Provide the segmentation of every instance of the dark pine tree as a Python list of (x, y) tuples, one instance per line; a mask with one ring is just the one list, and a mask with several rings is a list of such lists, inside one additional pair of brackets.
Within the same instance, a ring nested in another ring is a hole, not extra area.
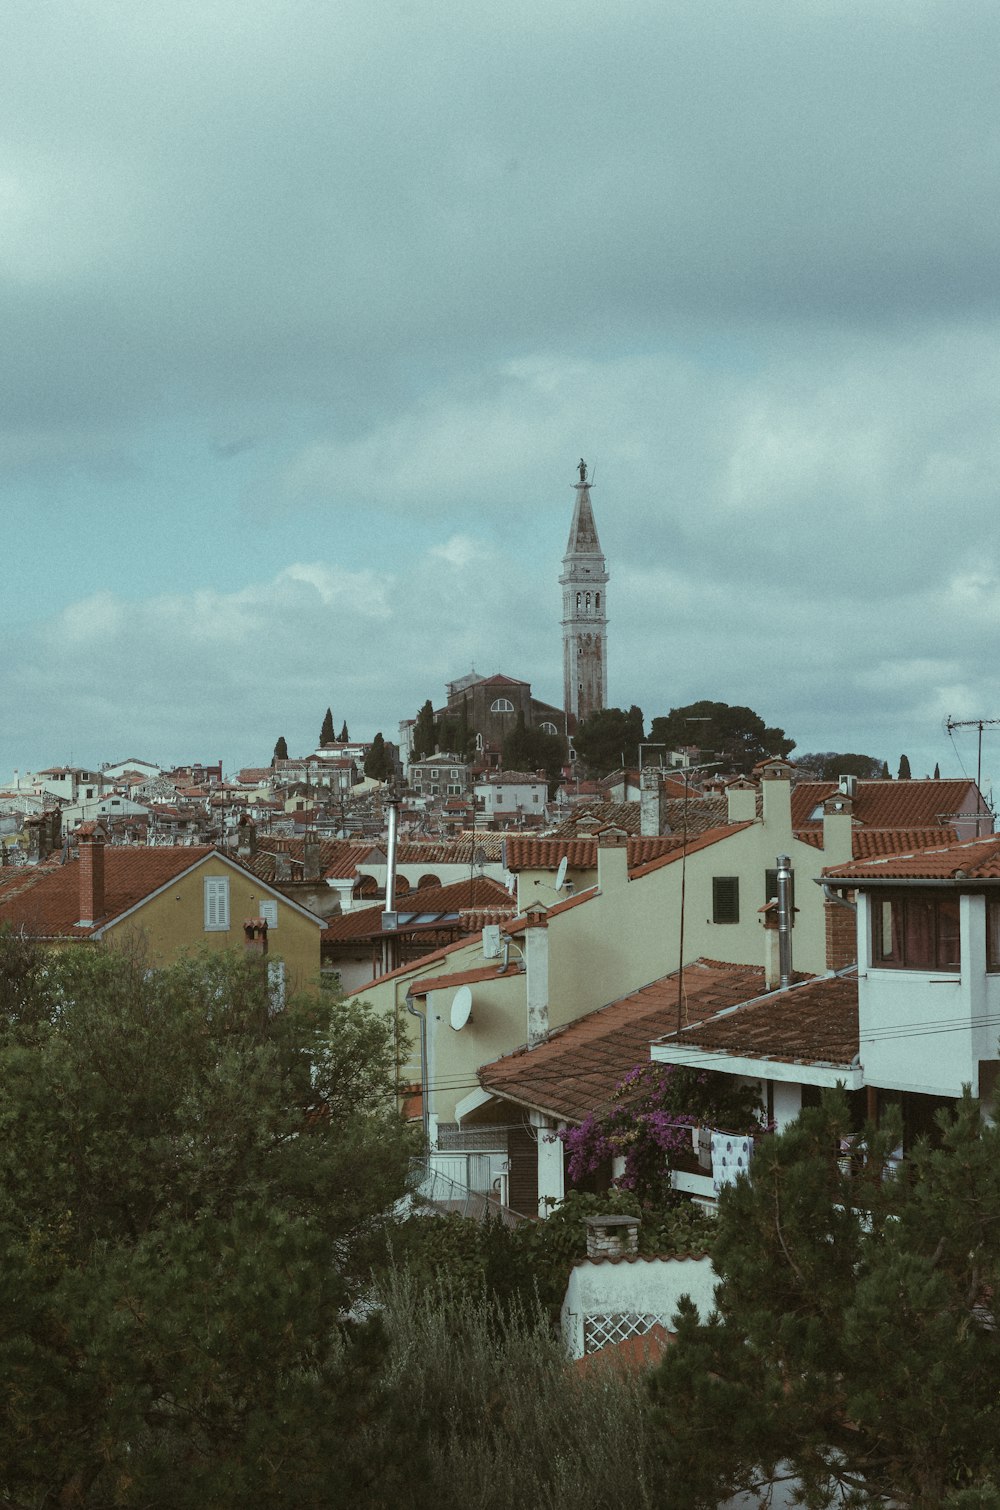
[(280, 736), (275, 745), (271, 763), (271, 767), (274, 768), (279, 760), (288, 760), (288, 752), (287, 743), (284, 736)]
[(364, 761), (364, 776), (380, 781), (385, 781), (391, 778), (393, 771), (392, 763), (385, 745), (383, 734), (379, 731), (375, 736), (370, 750)]
[(346, 719), (343, 723), (338, 739), (338, 743), (347, 743), (349, 740), (349, 734)]
[(884, 760), (882, 770), (882, 779), (891, 779), (891, 776), (887, 761)]
[(940, 765), (936, 762), (933, 775), (933, 780), (940, 780)]
[(320, 738), (320, 746), (334, 744), (335, 738), (332, 711), (328, 706), (322, 724)]
[(414, 725), (412, 741), (412, 759), (419, 760), (434, 753), (435, 746), (435, 727), (432, 704), (428, 698), (419, 710)]
[(897, 779), (902, 780), (912, 780), (910, 764), (907, 756), (905, 753), (901, 755), (900, 760)]

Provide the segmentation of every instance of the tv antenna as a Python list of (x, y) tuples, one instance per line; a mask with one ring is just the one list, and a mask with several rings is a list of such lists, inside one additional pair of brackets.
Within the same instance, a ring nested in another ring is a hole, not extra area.
[[(948, 716), (945, 720), (944, 726), (949, 736), (953, 736), (954, 729), (964, 727), (970, 727), (978, 729), (977, 756), (977, 775), (976, 779), (977, 793), (981, 803), (982, 799), (982, 747), (984, 727), (1000, 724), (1000, 718), (955, 720)], [(977, 814), (977, 826), (976, 838), (980, 837), (980, 826)]]

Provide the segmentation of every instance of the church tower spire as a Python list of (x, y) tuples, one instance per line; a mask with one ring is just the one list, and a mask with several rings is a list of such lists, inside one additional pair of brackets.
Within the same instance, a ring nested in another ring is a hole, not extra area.
[(563, 591), (563, 617), (564, 704), (566, 712), (580, 721), (607, 705), (607, 674), (606, 651), (607, 623), (605, 586), (608, 576), (594, 518), (585, 463), (581, 458), (572, 523), (560, 581)]

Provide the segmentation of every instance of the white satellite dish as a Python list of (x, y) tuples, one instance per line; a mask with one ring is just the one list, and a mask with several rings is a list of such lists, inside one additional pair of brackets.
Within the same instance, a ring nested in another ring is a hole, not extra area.
[(469, 985), (463, 985), (456, 990), (452, 1003), (450, 1013), (450, 1023), (453, 1030), (460, 1031), (470, 1021), (472, 1005), (472, 994)]
[(555, 880), (555, 890), (558, 891), (562, 890), (565, 884), (568, 865), (568, 857), (564, 856), (560, 861), (557, 870)]

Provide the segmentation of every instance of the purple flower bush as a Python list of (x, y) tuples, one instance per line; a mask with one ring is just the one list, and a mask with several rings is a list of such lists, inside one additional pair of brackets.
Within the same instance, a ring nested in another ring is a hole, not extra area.
[(693, 1151), (692, 1128), (702, 1126), (743, 1134), (757, 1134), (771, 1130), (756, 1092), (733, 1077), (688, 1067), (647, 1063), (635, 1066), (617, 1086), (605, 1111), (590, 1114), (583, 1123), (560, 1134), (569, 1154), (567, 1169), (571, 1182), (578, 1183), (619, 1157), (624, 1159), (624, 1172), (612, 1183), (648, 1202), (661, 1202), (670, 1190), (670, 1170)]

